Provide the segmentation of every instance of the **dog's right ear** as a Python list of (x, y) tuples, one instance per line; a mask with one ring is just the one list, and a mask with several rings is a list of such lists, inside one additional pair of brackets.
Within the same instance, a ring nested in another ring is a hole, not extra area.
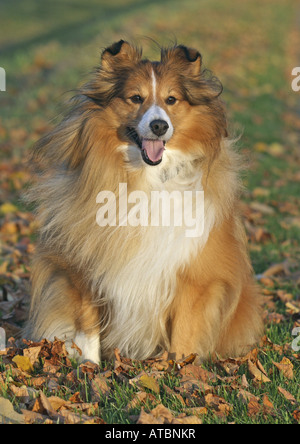
[(139, 49), (133, 46), (124, 40), (120, 40), (104, 50), (101, 57), (101, 63), (103, 68), (109, 70), (113, 68), (117, 67), (121, 64), (128, 64), (128, 62), (133, 62), (137, 63), (141, 59), (142, 53)]

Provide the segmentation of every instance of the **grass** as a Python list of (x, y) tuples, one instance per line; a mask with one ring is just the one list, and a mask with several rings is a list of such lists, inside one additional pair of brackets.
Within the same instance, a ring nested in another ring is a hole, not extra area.
[[(251, 159), (251, 167), (244, 180), (246, 190), (242, 200), (248, 204), (255, 200), (272, 207), (275, 211), (273, 215), (263, 215), (263, 228), (272, 235), (271, 240), (251, 243), (250, 251), (255, 273), (262, 273), (269, 265), (289, 259), (299, 263), (300, 255), (299, 212), (293, 215), (290, 210), (280, 211), (280, 205), (288, 203), (298, 206), (299, 198), (299, 154), (299, 117), (296, 111), (296, 94), (291, 90), (291, 68), (298, 65), (293, 46), (297, 46), (296, 17), (300, 11), (296, 0), (275, 3), (268, 0), (241, 2), (214, 0), (186, 0), (183, 7), (181, 1), (118, 0), (111, 2), (104, 0), (66, 0), (41, 3), (37, 0), (18, 1), (3, 1), (1, 7), (0, 65), (5, 68), (7, 76), (7, 93), (0, 93), (0, 158), (4, 165), (11, 164), (22, 169), (28, 150), (44, 131), (54, 124), (61, 103), (80, 82), (86, 79), (90, 70), (97, 64), (101, 50), (111, 42), (123, 38), (138, 40), (143, 44), (145, 55), (156, 56), (155, 47), (145, 35), (167, 44), (175, 40), (199, 48), (203, 55), (205, 65), (216, 73), (224, 85), (224, 95), (233, 132), (242, 132), (241, 149)], [(239, 370), (241, 376), (245, 373), (250, 384), (249, 391), (261, 399), (266, 393), (274, 405), (275, 415), (260, 414), (251, 418), (244, 403), (237, 398), (238, 390), (228, 390), (228, 383), (218, 385), (218, 394), (235, 407), (224, 421), (239, 423), (293, 423), (293, 406), (278, 393), (278, 385), (284, 388), (300, 401), (300, 382), (299, 361), (295, 360), (290, 345), (292, 338), (291, 333), (295, 319), (288, 316), (281, 323), (266, 323), (266, 333), (272, 342), (285, 347), (285, 355), (294, 361), (294, 378), (291, 382), (274, 369), (273, 361), (279, 362), (282, 356), (274, 350), (263, 349), (260, 354), (261, 362), (271, 378), (269, 385), (257, 386), (252, 380), (244, 363)], [(134, 387), (114, 379), (112, 399), (102, 398), (100, 405), (102, 418), (109, 423), (131, 423), (130, 416), (139, 414), (140, 406), (127, 412), (125, 408), (135, 393)], [(160, 382), (160, 394), (144, 409), (150, 409), (159, 401), (172, 410), (179, 412), (184, 410), (177, 398), (166, 391), (165, 386), (173, 388), (179, 385), (178, 374), (167, 374)], [(8, 180), (5, 184), (3, 201), (9, 199), (22, 211), (27, 210), (19, 199), (20, 189)], [(282, 289), (299, 299), (299, 285), (295, 279), (275, 280), (275, 290)], [(207, 423), (217, 423), (221, 421), (212, 410), (202, 420)], [(276, 300), (276, 311), (286, 316), (286, 306)], [(1, 395), (10, 398), (18, 409), (18, 404), (4, 386)], [(77, 389), (84, 390), (88, 400), (87, 383)], [(258, 196), (254, 193), (258, 188), (267, 191)], [(0, 356), (0, 372), (5, 369)], [(293, 217), (298, 219), (298, 225), (290, 222)], [(214, 364), (207, 363), (207, 367), (214, 371)], [(7, 375), (14, 381), (14, 373)], [(67, 391), (58, 395), (67, 396)]]

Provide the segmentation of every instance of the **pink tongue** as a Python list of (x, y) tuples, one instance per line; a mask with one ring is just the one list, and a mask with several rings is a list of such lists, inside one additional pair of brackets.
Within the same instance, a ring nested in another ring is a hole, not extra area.
[(148, 158), (153, 162), (155, 162), (161, 159), (163, 154), (164, 149), (164, 144), (162, 140), (143, 139), (142, 142), (142, 149), (146, 151)]

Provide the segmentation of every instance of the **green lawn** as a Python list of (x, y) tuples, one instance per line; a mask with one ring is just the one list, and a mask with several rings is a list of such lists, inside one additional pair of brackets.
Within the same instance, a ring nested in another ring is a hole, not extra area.
[[(30, 256), (34, 246), (34, 218), (20, 199), (21, 193), (29, 179), (25, 166), (28, 150), (41, 135), (55, 124), (62, 104), (97, 65), (102, 48), (121, 38), (135, 41), (142, 45), (146, 56), (157, 57), (158, 53), (151, 39), (167, 45), (174, 41), (198, 48), (202, 54), (204, 63), (222, 80), (232, 134), (241, 134), (239, 145), (249, 160), (249, 170), (244, 176), (245, 190), (243, 198), (250, 252), (256, 274), (260, 275), (273, 264), (286, 262), (288, 268), (261, 282), (266, 302), (266, 334), (274, 346), (263, 344), (259, 347), (258, 358), (271, 382), (258, 383), (249, 370), (247, 362), (239, 362), (233, 374), (222, 365), (208, 363), (203, 367), (219, 376), (212, 384), (214, 396), (224, 399), (231, 407), (223, 415), (198, 389), (183, 395), (184, 404), (177, 395), (183, 393), (181, 375), (175, 370), (159, 375), (159, 392), (144, 387), (147, 396), (144, 408), (147, 413), (160, 402), (176, 415), (195, 407), (206, 407), (208, 411), (200, 417), (204, 423), (232, 422), (239, 423), (296, 423), (299, 419), (300, 385), (299, 354), (291, 348), (293, 327), (300, 326), (300, 272), (299, 152), (300, 138), (299, 93), (293, 92), (291, 86), (291, 70), (300, 63), (299, 2), (292, 0), (277, 2), (269, 0), (234, 1), (210, 0), (162, 1), (150, 0), (57, 0), (51, 1), (25, 0), (1, 1), (0, 11), (0, 66), (6, 69), (7, 92), (0, 92), (0, 185), (0, 325), (10, 325), (12, 334), (23, 324), (28, 300), (26, 287), (30, 270)], [(125, 409), (139, 389), (127, 381), (141, 371), (140, 367), (133, 369), (122, 378), (116, 374), (112, 363), (103, 363), (102, 371), (113, 369), (108, 381), (110, 388), (109, 396), (101, 395), (95, 414), (108, 423), (131, 423), (140, 414), (141, 405)], [(11, 399), (17, 412), (22, 406), (17, 396), (13, 394), (8, 385), (24, 383), (0, 355), (0, 397)], [(91, 401), (88, 376), (77, 378), (78, 386), (68, 385), (65, 377), (72, 369), (68, 366), (58, 382), (57, 396), (67, 399), (78, 390), (86, 403)], [(261, 409), (255, 413), (240, 395), (244, 374), (249, 384), (246, 390), (256, 396)], [(293, 365), (293, 378), (289, 378), (275, 366), (285, 356)], [(7, 295), (10, 291), (12, 299), (21, 292), (26, 293), (23, 303), (7, 312)], [(279, 391), (278, 387), (288, 391), (296, 401), (291, 401)], [(9, 202), (16, 206), (12, 211), (1, 206)], [(46, 385), (41, 388), (49, 397), (52, 393)], [(267, 409), (266, 395), (274, 407)], [(285, 295), (290, 295), (288, 300), (295, 308), (289, 308)], [(35, 375), (43, 370), (37, 365)]]

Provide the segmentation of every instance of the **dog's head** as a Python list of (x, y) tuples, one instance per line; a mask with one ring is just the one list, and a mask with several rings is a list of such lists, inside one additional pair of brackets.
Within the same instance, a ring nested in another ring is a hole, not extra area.
[(219, 98), (222, 88), (221, 83), (207, 71), (202, 68), (202, 56), (197, 50), (181, 45), (176, 45), (170, 48), (162, 48), (160, 61), (151, 61), (142, 58), (142, 51), (127, 42), (122, 40), (103, 50), (100, 67), (94, 79), (88, 86), (84, 93), (103, 109), (107, 111), (107, 127), (114, 128), (120, 141), (124, 145), (147, 164), (153, 166), (160, 164), (163, 160), (165, 151), (177, 150), (198, 157), (205, 156), (214, 157), (218, 152), (221, 138), (226, 136), (226, 120), (223, 106)]

